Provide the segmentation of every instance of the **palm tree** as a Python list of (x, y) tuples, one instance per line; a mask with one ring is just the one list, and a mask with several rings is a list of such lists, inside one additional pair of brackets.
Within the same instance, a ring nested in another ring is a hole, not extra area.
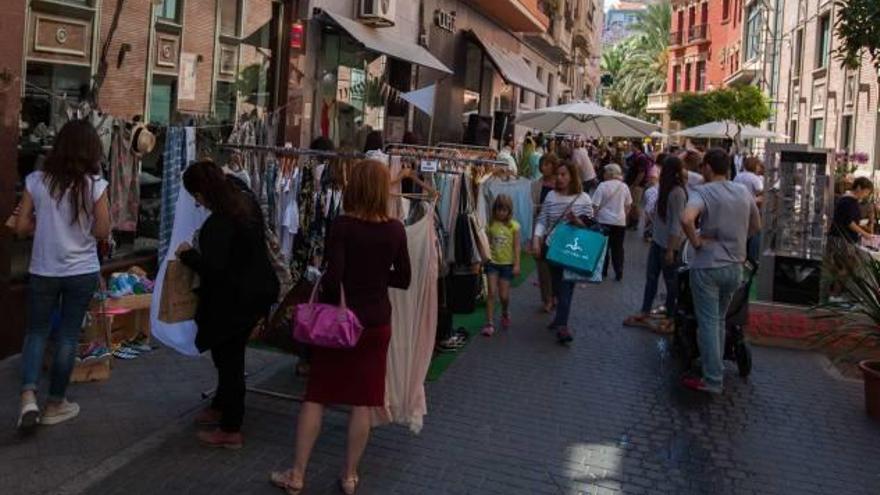
[(660, 91), (664, 88), (667, 72), (668, 54), (667, 50), (672, 16), (670, 0), (665, 0), (659, 3), (648, 6), (640, 15), (640, 19), (634, 27), (634, 34), (626, 40), (615, 47), (625, 51), (624, 61), (613, 85), (613, 92), (621, 98), (619, 110), (624, 111), (638, 117), (646, 117), (647, 98), (649, 94)]
[(609, 76), (611, 81), (610, 85), (606, 91), (606, 99), (605, 103), (611, 108), (622, 112), (624, 105), (619, 93), (616, 89), (619, 85), (620, 80), (629, 50), (629, 43), (622, 42), (611, 46), (603, 52), (600, 64), (600, 68), (603, 75)]

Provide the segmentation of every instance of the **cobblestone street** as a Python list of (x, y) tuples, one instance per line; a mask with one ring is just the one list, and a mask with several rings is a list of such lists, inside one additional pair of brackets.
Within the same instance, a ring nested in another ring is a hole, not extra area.
[[(629, 270), (623, 282), (578, 289), (573, 322), (578, 333), (571, 349), (559, 347), (545, 328), (545, 318), (537, 312), (537, 289), (530, 282), (516, 290), (513, 329), (471, 344), (438, 382), (428, 385), (429, 414), (418, 437), (397, 426), (377, 429), (361, 466), (364, 494), (468, 493), (539, 494), (619, 493), (722, 494), (880, 494), (880, 428), (865, 416), (861, 383), (838, 378), (817, 354), (766, 348), (754, 348), (755, 370), (747, 382), (729, 368), (724, 396), (712, 399), (679, 388), (677, 367), (660, 336), (619, 325), (641, 298), (644, 246), (633, 238), (627, 243)], [(156, 356), (143, 358), (141, 376), (125, 371), (132, 364), (122, 363), (108, 384), (75, 385), (71, 395), (85, 405), (79, 419), (22, 442), (4, 433), (0, 455), (3, 494), (48, 493), (137, 494), (222, 493), (282, 493), (267, 483), (267, 473), (291, 461), (297, 404), (250, 393), (245, 424), (246, 446), (238, 452), (199, 448), (191, 420), (211, 370), (209, 360), (188, 360), (158, 350)], [(306, 493), (334, 493), (336, 476), (342, 461), (345, 415), (331, 411), (315, 453)], [(249, 384), (288, 393), (296, 389), (289, 357), (252, 350)], [(14, 417), (16, 370), (4, 365), (2, 373), (6, 417)]]

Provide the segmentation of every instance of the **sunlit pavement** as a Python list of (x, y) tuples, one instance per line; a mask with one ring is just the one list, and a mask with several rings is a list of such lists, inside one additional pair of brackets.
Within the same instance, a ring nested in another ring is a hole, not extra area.
[[(816, 354), (755, 347), (755, 370), (747, 382), (729, 368), (724, 396), (713, 398), (682, 390), (678, 384), (678, 369), (663, 339), (646, 331), (621, 327), (621, 320), (640, 305), (646, 246), (632, 236), (627, 245), (628, 269), (623, 282), (577, 289), (572, 321), (577, 333), (572, 348), (560, 348), (546, 329), (547, 317), (538, 313), (538, 290), (530, 282), (515, 291), (514, 328), (471, 344), (439, 381), (428, 386), (430, 412), (418, 437), (398, 426), (376, 429), (362, 467), (362, 494), (456, 493), (543, 494), (613, 493), (728, 494), (880, 494), (880, 427), (864, 415), (861, 383), (836, 378)], [(245, 427), (246, 447), (238, 452), (210, 450), (197, 446), (189, 419), (198, 405), (198, 396), (180, 394), (175, 399), (178, 411), (169, 414), (155, 435), (108, 450), (104, 460), (80, 464), (55, 482), (69, 493), (80, 491), (97, 494), (206, 493), (282, 493), (268, 484), (267, 473), (291, 462), (296, 403), (250, 394)], [(307, 493), (335, 493), (335, 480), (342, 462), (345, 416), (330, 412), (309, 473)], [(289, 358), (255, 351), (252, 355), (250, 385), (285, 392), (296, 390)], [(41, 439), (36, 456), (53, 459), (28, 472), (23, 460), (14, 474), (0, 462), (4, 493), (27, 493), (25, 485), (77, 456), (53, 456), (51, 439)], [(91, 410), (84, 408), (83, 417), (51, 433), (55, 439), (78, 438)], [(31, 443), (6, 443), (0, 451), (0, 460), (16, 458), (15, 452), (34, 450)], [(211, 373), (209, 361), (198, 362), (191, 374), (204, 382)], [(90, 435), (111, 436), (126, 426), (118, 421), (104, 431), (92, 426)], [(137, 410), (125, 412), (133, 426), (139, 423)], [(91, 393), (87, 385), (75, 391), (83, 396)], [(158, 394), (162, 387), (148, 386), (149, 394)], [(182, 359), (163, 354), (162, 362)], [(162, 376), (163, 370), (155, 369), (148, 376)], [(172, 370), (182, 381), (187, 374)], [(99, 413), (112, 419), (112, 410)], [(10, 381), (4, 368), (3, 385)]]

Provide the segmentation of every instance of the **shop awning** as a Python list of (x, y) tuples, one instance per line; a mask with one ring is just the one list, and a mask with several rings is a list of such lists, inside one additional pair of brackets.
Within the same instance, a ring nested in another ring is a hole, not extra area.
[(533, 92), (540, 96), (547, 96), (546, 86), (538, 79), (533, 68), (526, 64), (525, 60), (517, 54), (511, 53), (480, 37), (475, 31), (471, 30), (470, 33), (481, 46), (498, 70), (502, 77), (507, 83), (512, 84)]
[(391, 57), (449, 74), (454, 72), (446, 66), (423, 47), (417, 44), (415, 40), (407, 41), (399, 37), (389, 28), (382, 29), (372, 28), (344, 16), (321, 9), (316, 9), (316, 17), (339, 27), (370, 50), (385, 54)]

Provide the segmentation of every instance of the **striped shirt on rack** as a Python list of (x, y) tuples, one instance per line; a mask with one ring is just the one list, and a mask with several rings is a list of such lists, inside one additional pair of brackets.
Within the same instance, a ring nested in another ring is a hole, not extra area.
[(584, 193), (577, 195), (564, 195), (560, 194), (554, 190), (549, 192), (541, 207), (536, 223), (534, 231), (535, 236), (544, 236), (559, 222), (561, 218), (571, 206), (570, 211), (579, 217), (586, 216), (592, 218), (593, 214), (593, 208), (591, 199), (588, 194)]

